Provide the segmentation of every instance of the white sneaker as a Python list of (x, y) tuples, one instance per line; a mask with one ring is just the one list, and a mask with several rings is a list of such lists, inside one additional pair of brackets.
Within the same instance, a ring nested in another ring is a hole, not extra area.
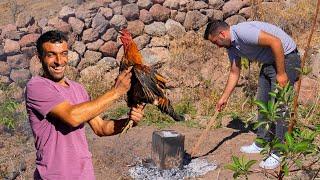
[(240, 149), (241, 152), (250, 154), (255, 153), (259, 153), (264, 149), (259, 147), (254, 143), (250, 144), (252, 145), (244, 146), (243, 145)]
[(259, 163), (259, 165), (261, 168), (268, 169), (273, 169), (277, 168), (280, 164), (280, 157), (279, 157), (276, 155), (272, 153), (267, 159)]

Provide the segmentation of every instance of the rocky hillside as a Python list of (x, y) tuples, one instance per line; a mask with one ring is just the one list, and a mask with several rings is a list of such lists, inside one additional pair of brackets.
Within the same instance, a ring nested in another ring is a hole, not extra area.
[[(43, 18), (37, 20), (31, 15), (27, 13), (17, 18), (15, 24), (8, 24), (0, 27), (0, 82), (14, 90), (10, 96), (18, 100), (22, 100), (25, 83), (32, 76), (39, 74), (41, 70), (39, 61), (36, 55), (35, 42), (40, 34), (53, 29), (57, 29), (68, 34), (70, 47), (69, 58), (68, 78), (76, 79), (86, 85), (92, 96), (95, 97), (111, 86), (118, 72), (118, 63), (123, 53), (117, 30), (127, 27), (133, 36), (148, 64), (165, 63), (162, 72), (170, 78), (173, 88), (190, 88), (221, 84), (226, 81), (227, 61), (219, 61), (226, 58), (223, 51), (217, 49), (209, 43), (204, 42), (201, 38), (204, 25), (209, 21), (215, 19), (224, 20), (231, 25), (248, 20), (254, 11), (249, 0), (210, 0), (206, 1), (186, 0), (124, 0), (120, 1), (106, 0), (98, 0), (88, 2), (76, 7), (70, 6), (65, 6), (58, 12), (57, 16), (49, 19)], [(265, 1), (262, 5), (268, 7), (276, 7), (287, 5), (276, 2)], [(314, 66), (313, 76), (319, 77), (319, 63)], [(314, 80), (310, 79), (308, 85), (312, 85)], [(4, 98), (4, 93), (0, 92), (0, 97)], [(316, 87), (310, 86), (311, 90)]]

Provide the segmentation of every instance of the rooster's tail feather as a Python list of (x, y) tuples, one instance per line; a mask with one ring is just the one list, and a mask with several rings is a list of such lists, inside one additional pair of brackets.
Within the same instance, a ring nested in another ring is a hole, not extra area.
[(174, 110), (171, 104), (169, 99), (165, 98), (161, 98), (158, 100), (158, 104), (157, 107), (163, 112), (167, 114), (172, 117), (175, 121), (183, 121), (185, 120), (184, 116), (180, 115), (177, 114)]

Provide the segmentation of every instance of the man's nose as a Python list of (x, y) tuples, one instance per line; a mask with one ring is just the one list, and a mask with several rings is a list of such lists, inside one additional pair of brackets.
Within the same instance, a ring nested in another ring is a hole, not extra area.
[(64, 62), (63, 57), (63, 56), (59, 54), (58, 54), (55, 60), (55, 63), (60, 65), (63, 64), (63, 60)]

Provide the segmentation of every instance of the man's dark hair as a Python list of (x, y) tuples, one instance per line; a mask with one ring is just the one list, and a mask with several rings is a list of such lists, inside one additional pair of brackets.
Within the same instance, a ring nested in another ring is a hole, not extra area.
[(207, 24), (206, 29), (204, 35), (204, 39), (208, 40), (209, 35), (214, 35), (219, 33), (217, 32), (219, 32), (228, 28), (229, 28), (229, 26), (226, 22), (219, 20), (214, 20), (212, 21)]
[(63, 43), (61, 42), (65, 41), (67, 42), (68, 40), (64, 33), (60, 31), (54, 30), (53, 30), (45, 33), (40, 36), (37, 41), (36, 46), (39, 55), (41, 58), (44, 54), (42, 45), (47, 42), (56, 43), (56, 42)]

